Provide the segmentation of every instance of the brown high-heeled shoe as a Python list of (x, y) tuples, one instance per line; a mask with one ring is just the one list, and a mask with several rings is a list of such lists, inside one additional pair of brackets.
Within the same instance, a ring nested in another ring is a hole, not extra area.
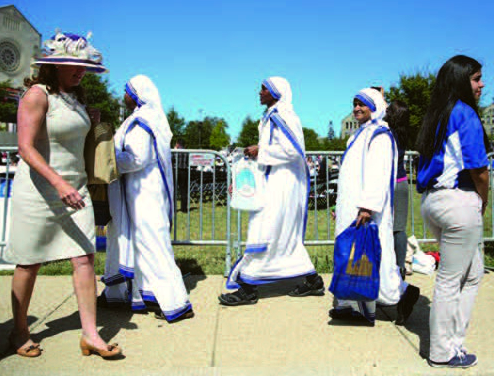
[(11, 348), (15, 351), (17, 355), (24, 357), (32, 358), (40, 356), (42, 351), (39, 344), (33, 342), (31, 345), (18, 347), (17, 346), (14, 341), (14, 334), (12, 331), (9, 336), (9, 341)]
[(100, 349), (88, 343), (84, 337), (81, 337), (80, 344), (80, 348), (83, 356), (89, 356), (92, 354), (98, 355), (104, 359), (110, 359), (122, 355), (122, 350), (117, 343), (108, 346), (108, 349)]

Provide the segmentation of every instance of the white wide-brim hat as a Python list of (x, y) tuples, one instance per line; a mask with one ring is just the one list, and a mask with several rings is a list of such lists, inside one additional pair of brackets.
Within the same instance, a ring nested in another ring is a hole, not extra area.
[(88, 41), (91, 36), (90, 32), (86, 38), (72, 33), (64, 33), (57, 31), (55, 36), (44, 42), (44, 47), (43, 56), (36, 59), (32, 66), (35, 67), (45, 64), (67, 65), (76, 66), (85, 66), (87, 71), (95, 73), (102, 73), (109, 71), (102, 63), (102, 54), (92, 46)]
[(62, 57), (56, 56), (58, 57), (47, 57), (39, 58), (31, 65), (38, 67), (44, 64), (69, 65), (74, 66), (84, 66), (88, 72), (99, 73), (103, 73), (108, 72), (108, 69), (100, 63), (97, 63), (93, 61), (70, 57)]

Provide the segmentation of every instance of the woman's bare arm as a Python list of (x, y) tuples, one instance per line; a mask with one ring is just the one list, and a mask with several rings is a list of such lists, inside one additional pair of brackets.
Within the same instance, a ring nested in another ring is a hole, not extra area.
[(75, 188), (74, 188), (50, 167), (35, 147), (35, 142), (45, 126), (45, 120), (48, 109), (48, 100), (46, 94), (39, 88), (33, 86), (20, 101), (18, 112), (18, 142), (19, 154), (24, 161), (33, 169), (50, 183), (58, 192), (61, 200), (67, 205), (76, 209), (82, 209), (85, 205), (81, 196)]
[(482, 214), (484, 214), (488, 201), (489, 177), (489, 172), (486, 166), (478, 169), (470, 169), (469, 171), (476, 188), (477, 193), (478, 193), (482, 200)]

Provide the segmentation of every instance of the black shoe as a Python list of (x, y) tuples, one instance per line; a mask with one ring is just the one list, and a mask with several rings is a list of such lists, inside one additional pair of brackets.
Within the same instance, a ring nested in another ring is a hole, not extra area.
[(97, 307), (102, 308), (118, 310), (127, 309), (129, 308), (129, 305), (123, 302), (110, 302), (108, 301), (104, 292), (102, 292), (100, 296), (97, 296), (96, 303)]
[(303, 285), (298, 286), (292, 291), (288, 293), (289, 296), (294, 297), (303, 297), (312, 295), (313, 296), (322, 296), (325, 294), (324, 285), (323, 279), (318, 275), (313, 280), (310, 284), (307, 277)]
[(100, 308), (108, 308), (109, 306), (107, 301), (106, 296), (104, 292), (102, 292), (100, 296), (97, 296), (96, 302), (96, 306)]
[(405, 281), (406, 277), (406, 269), (404, 268), (400, 268), (400, 274), (402, 278), (403, 281)]
[(355, 322), (367, 325), (368, 326), (373, 327), (375, 326), (375, 322), (368, 319), (358, 312), (353, 310), (352, 308), (348, 308), (338, 309), (334, 308), (329, 311), (330, 318), (337, 320), (342, 320), (351, 322)]
[(405, 292), (398, 303), (397, 308), (398, 314), (397, 318), (395, 322), (396, 325), (404, 325), (404, 324), (411, 314), (414, 306), (418, 300), (420, 296), (420, 289), (412, 285), (408, 285), (408, 286)]
[(240, 289), (234, 292), (225, 294), (221, 294), (218, 298), (221, 304), (228, 306), (251, 305), (258, 303), (258, 296), (256, 291), (251, 293), (247, 293), (242, 287)]
[(193, 318), (195, 315), (195, 314), (191, 308), (190, 310), (189, 310), (178, 317), (172, 320), (168, 321), (166, 317), (162, 311), (160, 310), (156, 311), (155, 314), (155, 318), (158, 319), (162, 320), (166, 320), (170, 323), (174, 323), (187, 319)]

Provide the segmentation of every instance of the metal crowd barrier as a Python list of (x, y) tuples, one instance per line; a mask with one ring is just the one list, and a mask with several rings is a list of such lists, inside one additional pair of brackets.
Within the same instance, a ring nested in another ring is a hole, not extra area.
[[(241, 255), (247, 233), (248, 213), (237, 211), (233, 216), (228, 191), (231, 181), (231, 168), (229, 159), (218, 152), (206, 150), (172, 150), (175, 188), (174, 203), (175, 207), (174, 222), (172, 233), (172, 244), (184, 246), (216, 246), (225, 247), (225, 275), (230, 271), (232, 264), (232, 248), (236, 257)], [(305, 244), (309, 246), (334, 245), (334, 223), (333, 212), (336, 201), (338, 175), (342, 152), (311, 151), (306, 153), (307, 160), (312, 159), (311, 172), (311, 187), (309, 199), (309, 213)], [(1, 162), (0, 167), (0, 255), (6, 245), (9, 229), (11, 187), (15, 169), (12, 163), (12, 158), (17, 152), (17, 147), (0, 147)], [(418, 157), (417, 152), (406, 152), (405, 161), (409, 184), (409, 216), (407, 236), (415, 235), (420, 243), (437, 242), (428, 231), (420, 213), (420, 196), (415, 189), (416, 172)], [(490, 204), (484, 219), (484, 241), (494, 241), (494, 191), (490, 189)], [(490, 188), (494, 183), (492, 170), (494, 153), (490, 153), (489, 158)]]

